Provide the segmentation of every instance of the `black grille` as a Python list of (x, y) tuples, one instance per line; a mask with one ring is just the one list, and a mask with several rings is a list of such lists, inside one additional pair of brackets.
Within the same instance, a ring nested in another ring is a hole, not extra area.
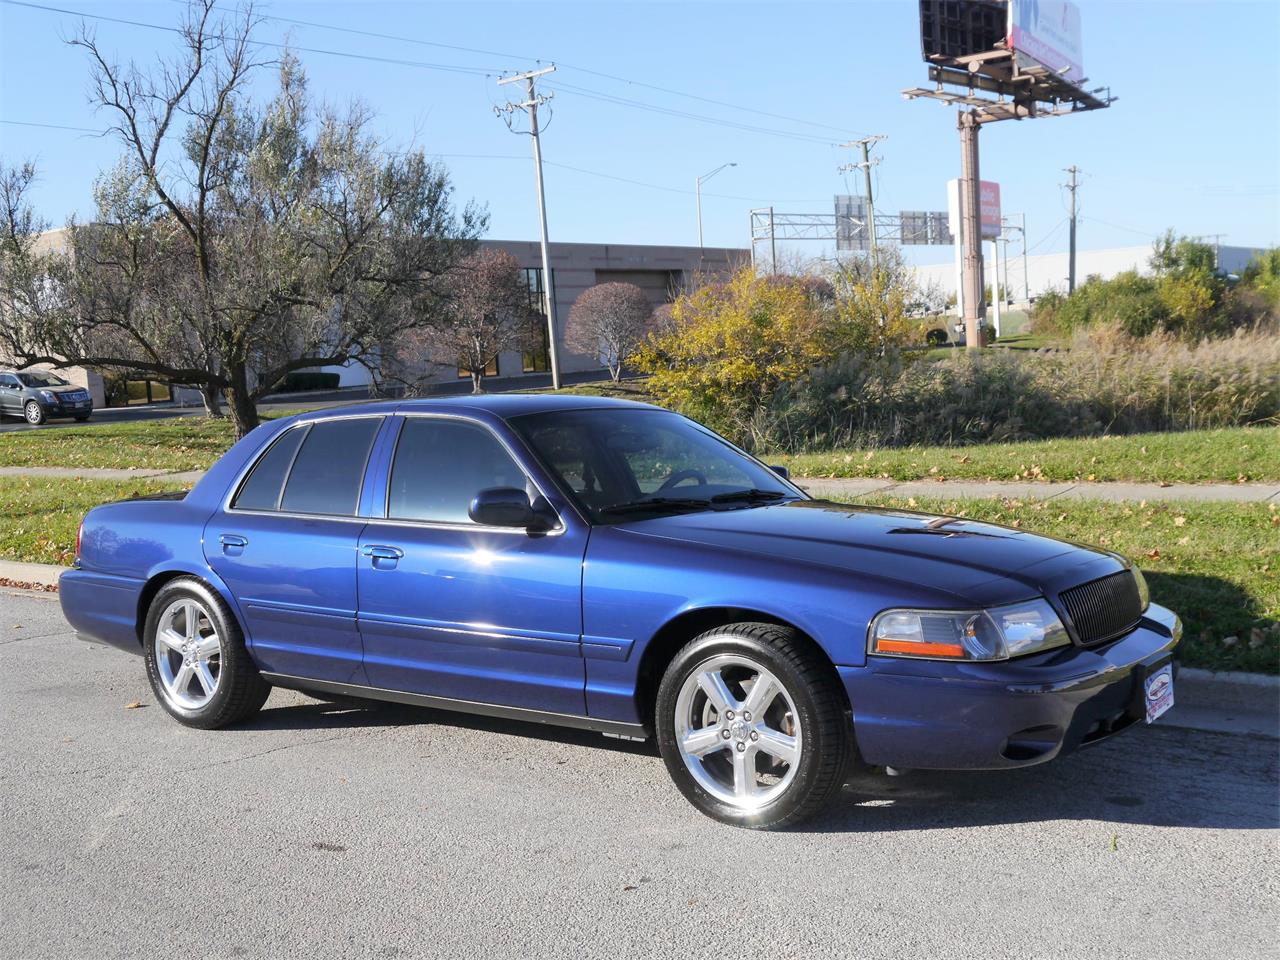
[(1074, 627), (1078, 642), (1083, 646), (1092, 646), (1114, 638), (1132, 629), (1141, 617), (1141, 602), (1135, 578), (1129, 571), (1122, 571), (1060, 592), (1060, 599)]

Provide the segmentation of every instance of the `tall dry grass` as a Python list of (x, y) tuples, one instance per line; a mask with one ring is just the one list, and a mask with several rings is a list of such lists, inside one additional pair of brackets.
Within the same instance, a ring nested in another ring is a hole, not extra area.
[(1273, 328), (1241, 331), (1227, 338), (1190, 342), (1161, 334), (1136, 339), (1113, 330), (1080, 331), (1068, 351), (1038, 352), (990, 350), (971, 356), (963, 352), (934, 362), (904, 355), (842, 360), (778, 391), (770, 403), (758, 409), (739, 440), (757, 447), (793, 451), (849, 445), (954, 444), (1040, 438), (1210, 428), (1280, 421), (1280, 331)]

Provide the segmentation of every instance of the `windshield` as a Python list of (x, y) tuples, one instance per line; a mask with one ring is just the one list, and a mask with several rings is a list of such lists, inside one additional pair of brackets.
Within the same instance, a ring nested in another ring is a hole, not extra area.
[(16, 373), (17, 378), (27, 387), (47, 387), (69, 385), (67, 381), (51, 373), (37, 371)]
[(742, 508), (802, 496), (771, 470), (744, 456), (716, 435), (682, 416), (661, 410), (597, 409), (545, 413), (512, 418), (511, 422), (563, 487), (596, 522), (609, 523), (689, 510)]

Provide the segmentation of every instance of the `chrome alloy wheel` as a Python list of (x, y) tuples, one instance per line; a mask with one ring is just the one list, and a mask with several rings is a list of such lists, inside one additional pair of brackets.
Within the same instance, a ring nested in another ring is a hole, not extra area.
[(221, 676), (221, 641), (208, 611), (196, 600), (184, 598), (174, 602), (164, 610), (158, 622), (155, 644), (155, 659), (163, 694), (172, 705), (183, 710), (194, 711), (204, 707), (217, 691)]
[(721, 801), (744, 810), (762, 807), (783, 794), (795, 777), (803, 748), (803, 737), (793, 699), (778, 678), (760, 664), (744, 656), (725, 654), (704, 661), (686, 678), (677, 697), (674, 729), (676, 742), (684, 764), (700, 786)]
[(40, 425), (44, 419), (42, 410), (35, 401), (30, 401), (24, 407), (24, 416), (28, 423), (32, 425)]

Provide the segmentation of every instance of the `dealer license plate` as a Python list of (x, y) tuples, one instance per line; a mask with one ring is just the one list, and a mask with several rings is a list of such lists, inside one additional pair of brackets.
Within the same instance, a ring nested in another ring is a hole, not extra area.
[(1174, 681), (1172, 664), (1166, 664), (1145, 678), (1144, 685), (1146, 712), (1146, 720), (1149, 724), (1160, 717), (1174, 705)]

